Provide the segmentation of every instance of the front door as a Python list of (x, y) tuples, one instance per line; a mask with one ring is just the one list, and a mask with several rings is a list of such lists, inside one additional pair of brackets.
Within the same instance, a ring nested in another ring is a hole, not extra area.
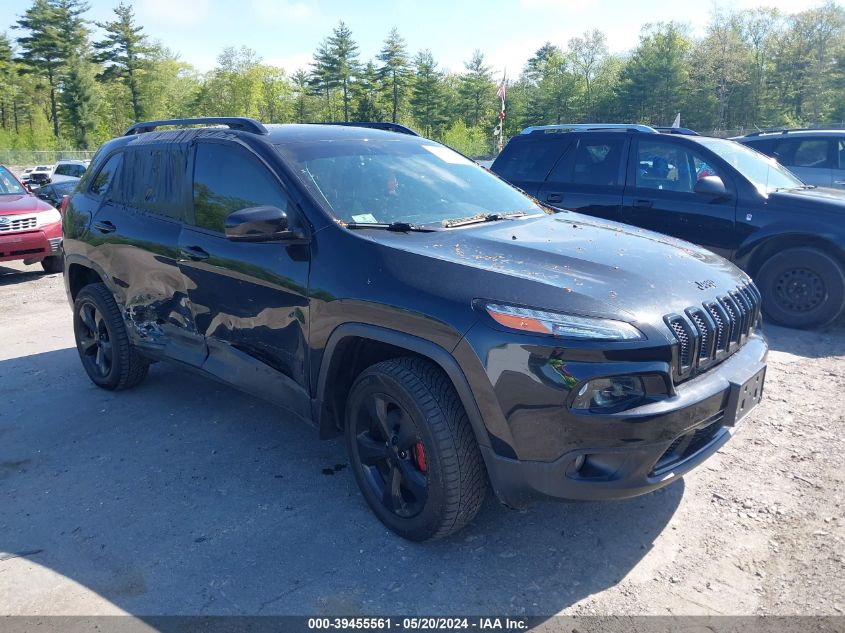
[[(622, 221), (637, 226), (677, 237), (700, 245), (729, 259), (737, 247), (737, 240), (734, 229), (735, 223), (736, 196), (731, 180), (700, 152), (666, 138), (637, 138), (632, 144), (622, 212)], [(702, 196), (693, 192), (697, 180), (706, 176), (720, 176), (729, 191), (729, 195), (718, 198)]]
[(203, 141), (195, 144), (193, 178), (194, 221), (183, 229), (179, 241), (181, 269), (186, 277), (191, 308), (198, 331), (205, 336), (210, 351), (204, 369), (243, 389), (274, 401), (307, 418), (310, 412), (307, 366), (308, 301), (307, 292), (310, 252), (308, 245), (277, 242), (256, 243), (229, 241), (224, 234), (224, 222), (229, 213), (249, 207), (274, 206), (286, 211), (293, 225), (297, 222), (296, 211), (278, 179), (261, 159), (245, 148), (228, 143)]

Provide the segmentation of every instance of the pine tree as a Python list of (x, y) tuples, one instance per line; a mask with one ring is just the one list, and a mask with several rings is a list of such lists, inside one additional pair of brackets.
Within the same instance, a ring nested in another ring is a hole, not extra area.
[(309, 93), (310, 89), (310, 84), (307, 72), (303, 69), (299, 69), (292, 75), (291, 80), (293, 90), (294, 104), (294, 120), (298, 123), (304, 123), (310, 120), (310, 113), (309, 102), (311, 98)]
[(383, 64), (379, 70), (379, 75), (386, 88), (390, 93), (392, 104), (392, 122), (397, 123), (401, 103), (404, 97), (410, 76), (410, 67), (404, 39), (400, 36), (398, 30), (394, 27), (390, 32), (382, 48), (377, 57)]
[(444, 92), (442, 75), (437, 69), (437, 65), (429, 49), (418, 53), (413, 61), (417, 70), (411, 86), (410, 104), (413, 118), (423, 135), (427, 137), (440, 137), (442, 133), (442, 128), (446, 121)]
[(97, 125), (97, 90), (94, 65), (82, 54), (74, 53), (68, 61), (67, 66), (67, 73), (62, 84), (62, 100), (64, 117), (74, 132), (74, 138), (78, 147), (82, 149), (88, 149), (94, 144), (91, 136)]
[(16, 40), (21, 49), (20, 60), (22, 64), (22, 73), (45, 78), (49, 87), (50, 107), (49, 119), (52, 123), (54, 136), (59, 137), (60, 131), (58, 115), (58, 89), (61, 76), (60, 71), (66, 57), (67, 47), (63, 40), (59, 25), (59, 18), (57, 10), (49, 0), (34, 0), (32, 5), (17, 22), (17, 27), (27, 33)]
[(484, 55), (480, 50), (476, 50), (470, 61), (465, 63), (466, 73), (461, 78), (459, 91), (462, 102), (462, 110), (464, 119), (469, 127), (475, 127), (481, 124), (487, 123), (487, 119), (494, 109), (496, 88), (491, 75), (491, 67), (485, 63)]
[(352, 38), (351, 30), (341, 21), (328, 39), (329, 65), (330, 72), (336, 84), (340, 87), (342, 94), (344, 117), (344, 121), (350, 121), (351, 86), (360, 71), (360, 65), (358, 61), (358, 47)]
[(130, 93), (135, 122), (142, 120), (144, 111), (140, 77), (149, 67), (148, 56), (155, 50), (148, 43), (142, 27), (136, 25), (132, 6), (121, 3), (113, 10), (116, 16), (114, 21), (96, 24), (105, 31), (105, 38), (93, 45), (98, 52), (96, 60), (105, 64), (105, 69), (101, 77), (106, 80), (120, 79), (125, 82)]
[(359, 121), (383, 121), (384, 119), (380, 101), (379, 88), (379, 73), (373, 62), (368, 62), (364, 69), (360, 72), (358, 80), (354, 85), (354, 92), (357, 102), (354, 118)]

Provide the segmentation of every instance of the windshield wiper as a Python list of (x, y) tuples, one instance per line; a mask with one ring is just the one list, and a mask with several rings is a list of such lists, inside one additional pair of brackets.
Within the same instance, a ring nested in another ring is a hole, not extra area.
[(422, 226), (405, 222), (375, 223), (362, 223), (350, 222), (342, 225), (350, 229), (378, 229), (399, 232), (409, 232), (413, 231), (424, 232), (432, 232), (434, 229), (422, 227)]
[(449, 228), (487, 222), (524, 217), (527, 213), (522, 211), (507, 213), (494, 213), (478, 214), (470, 217), (445, 220), (441, 221), (444, 228)]

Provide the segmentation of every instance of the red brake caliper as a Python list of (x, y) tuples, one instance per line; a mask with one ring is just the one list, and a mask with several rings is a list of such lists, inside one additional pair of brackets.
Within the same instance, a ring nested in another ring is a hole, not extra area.
[(427, 465), (423, 443), (419, 440), (414, 446), (414, 453), (416, 464), (418, 468), (421, 472), (427, 472)]

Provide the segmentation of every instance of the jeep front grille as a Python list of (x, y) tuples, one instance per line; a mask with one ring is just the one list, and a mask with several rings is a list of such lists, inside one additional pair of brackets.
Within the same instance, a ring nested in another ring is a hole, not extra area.
[(678, 344), (674, 372), (676, 380), (684, 380), (713, 364), (722, 360), (737, 350), (758, 325), (760, 316), (761, 295), (752, 282), (712, 301), (688, 308), (683, 314), (667, 314), (664, 319)]

